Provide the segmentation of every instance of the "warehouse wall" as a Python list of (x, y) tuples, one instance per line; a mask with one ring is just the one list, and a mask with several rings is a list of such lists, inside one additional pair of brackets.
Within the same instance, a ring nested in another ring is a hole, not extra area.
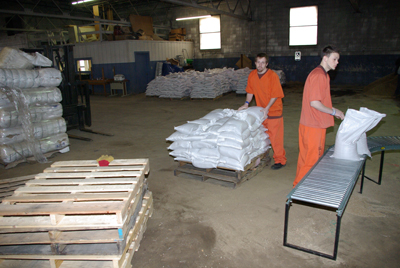
[[(145, 70), (148, 74), (148, 82), (155, 78), (156, 66), (157, 62), (162, 62), (169, 58), (173, 58), (177, 55), (182, 55), (185, 49), (191, 57), (193, 54), (193, 42), (152, 41), (140, 40), (120, 40), (122, 41), (102, 42), (81, 43), (74, 46), (74, 59), (92, 59), (92, 69), (94, 78), (101, 78), (103, 67), (105, 78), (113, 78), (113, 67), (116, 74), (123, 74), (129, 81), (127, 84), (128, 93), (141, 93), (145, 91), (139, 88), (136, 82), (142, 73), (143, 65), (136, 63), (135, 52), (149, 52), (150, 62), (149, 70)], [(95, 92), (102, 92), (104, 87), (96, 85)]]
[[(340, 63), (332, 78), (332, 84), (358, 84), (365, 85), (394, 71), (396, 59), (400, 56), (400, 38), (398, 28), (400, 21), (399, 15), (400, 7), (400, 1), (383, 0), (379, 1), (369, 0), (359, 1), (359, 13), (354, 9), (349, 0), (324, 1), (320, 0), (303, 0), (299, 6), (299, 1), (291, 0), (267, 1), (252, 1), (253, 21), (247, 21), (221, 15), (222, 50), (199, 51), (198, 20), (175, 22), (171, 17), (171, 22), (174, 27), (187, 27), (187, 36), (194, 40), (195, 61), (194, 65), (197, 70), (203, 70), (204, 68), (235, 67), (235, 63), (239, 60), (240, 54), (244, 54), (253, 59), (256, 54), (265, 51), (270, 55), (270, 68), (281, 69), (285, 72), (288, 81), (300, 81), (304, 82), (308, 74), (320, 61), (319, 52), (325, 44), (335, 44), (341, 51)], [(318, 39), (318, 46), (289, 47), (289, 11), (291, 7), (307, 6), (318, 5), (319, 18)], [(180, 17), (203, 14), (208, 12), (187, 8), (182, 8), (175, 11), (175, 17)], [(294, 57), (295, 51), (301, 51), (302, 55), (301, 61), (295, 62)]]

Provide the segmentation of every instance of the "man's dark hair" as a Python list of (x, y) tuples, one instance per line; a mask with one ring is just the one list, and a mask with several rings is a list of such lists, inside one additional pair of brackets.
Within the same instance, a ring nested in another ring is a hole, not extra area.
[(266, 59), (267, 64), (269, 62), (269, 58), (267, 54), (265, 53), (261, 53), (257, 54), (256, 58), (266, 58)]
[(329, 46), (326, 46), (322, 49), (321, 54), (321, 58), (323, 58), (325, 56), (329, 57), (331, 53), (339, 53), (339, 51), (336, 47), (332, 45), (327, 45)]

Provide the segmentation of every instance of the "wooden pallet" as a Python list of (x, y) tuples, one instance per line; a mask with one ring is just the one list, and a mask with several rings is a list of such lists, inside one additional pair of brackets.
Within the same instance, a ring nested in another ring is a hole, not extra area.
[[(179, 176), (186, 175), (186, 177), (191, 177), (199, 179), (203, 181), (210, 180), (220, 182), (220, 184), (227, 186), (231, 186), (235, 187), (257, 175), (260, 171), (272, 161), (269, 155), (269, 149), (267, 152), (261, 155), (254, 158), (251, 163), (246, 166), (243, 171), (233, 170), (219, 167), (217, 168), (204, 169), (195, 167), (190, 163), (180, 161), (178, 168), (174, 170), (174, 175)], [(261, 158), (259, 165), (255, 166), (258, 158)]]
[(136, 218), (140, 210), (142, 199), (148, 188), (144, 174), (149, 172), (148, 159), (137, 159), (135, 160), (119, 160), (113, 161), (111, 166), (99, 167), (96, 161), (78, 161), (56, 162), (43, 173), (35, 175), (35, 179), (27, 181), (24, 186), (16, 189), (13, 196), (4, 198), (0, 207), (0, 245), (14, 245), (13, 241), (21, 241), (16, 244), (46, 244), (46, 250), (50, 249), (55, 254), (59, 254), (61, 250), (58, 245), (71, 244), (102, 244), (107, 243), (113, 248), (121, 252), (127, 243), (129, 230), (134, 226)]
[(29, 180), (34, 179), (34, 175), (26, 175), (28, 176), (24, 176), (6, 179), (1, 179), (0, 182), (0, 201), (4, 198), (13, 195), (15, 190), (20, 187), (24, 185)]
[(33, 267), (44, 268), (51, 267), (70, 268), (68, 267), (80, 268), (93, 267), (98, 268), (102, 267), (123, 268), (127, 268), (131, 267), (131, 263), (134, 252), (138, 250), (142, 238), (145, 231), (148, 218), (151, 217), (153, 210), (153, 200), (151, 192), (147, 191), (144, 197), (140, 211), (136, 218), (134, 227), (129, 232), (127, 244), (124, 248), (122, 254), (117, 254), (114, 250), (110, 250), (108, 243), (83, 245), (79, 244), (69, 244), (63, 245), (64, 248), (62, 254), (53, 254), (45, 249), (39, 249), (41, 245), (0, 246), (0, 254), (2, 254), (2, 258), (0, 261), (0, 267)]

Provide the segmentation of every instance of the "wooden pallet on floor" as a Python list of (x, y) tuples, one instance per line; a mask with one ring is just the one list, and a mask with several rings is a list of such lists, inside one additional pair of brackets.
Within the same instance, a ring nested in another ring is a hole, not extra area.
[(6, 179), (1, 179), (0, 182), (0, 201), (4, 198), (13, 195), (15, 190), (20, 187), (26, 184), (24, 183), (34, 178), (35, 175), (26, 175), (28, 176), (24, 176)]
[[(215, 168), (205, 169), (194, 167), (191, 163), (185, 162), (180, 161), (178, 168), (174, 170), (174, 176), (184, 176), (197, 178), (203, 181), (212, 180), (218, 182), (223, 185), (227, 186), (231, 186), (235, 187), (257, 175), (266, 166), (270, 164), (271, 160), (267, 150), (267, 152), (261, 155), (256, 157), (245, 167), (243, 171), (227, 169), (225, 168)], [(261, 159), (260, 163), (256, 167), (257, 159)]]
[(62, 254), (53, 254), (49, 252), (38, 252), (38, 245), (22, 245), (12, 246), (8, 248), (4, 246), (0, 246), (0, 254), (2, 255), (0, 261), (0, 267), (32, 267), (45, 268), (49, 267), (70, 268), (68, 267), (81, 268), (91, 267), (98, 268), (102, 267), (119, 268), (127, 268), (131, 267), (131, 263), (134, 252), (138, 250), (142, 238), (145, 231), (148, 218), (151, 217), (153, 210), (153, 200), (151, 192), (147, 191), (144, 197), (140, 211), (135, 221), (135, 225), (129, 232), (129, 240), (124, 249), (122, 254), (117, 254), (109, 249), (108, 244), (71, 245), (69, 244), (65, 245)]

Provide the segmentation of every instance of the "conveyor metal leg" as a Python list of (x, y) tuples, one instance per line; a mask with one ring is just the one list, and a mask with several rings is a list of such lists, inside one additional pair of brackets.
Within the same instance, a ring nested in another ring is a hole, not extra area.
[(365, 165), (364, 163), (364, 165), (362, 181), (363, 181), (364, 177), (369, 180), (379, 185), (381, 185), (382, 177), (383, 168), (384, 158), (385, 151), (381, 151), (381, 156), (380, 163), (379, 174), (378, 181), (376, 181), (372, 179), (367, 176), (364, 175)]
[(292, 248), (319, 256), (334, 260), (336, 261), (338, 248), (340, 231), (341, 223), (341, 215), (337, 215), (337, 219), (335, 237), (334, 247), (333, 251), (333, 255), (328, 255), (328, 254), (313, 250), (298, 246), (293, 244), (287, 243), (288, 224), (289, 214), (290, 205), (291, 201), (287, 201), (285, 209), (285, 213), (284, 232), (284, 238), (283, 245)]

